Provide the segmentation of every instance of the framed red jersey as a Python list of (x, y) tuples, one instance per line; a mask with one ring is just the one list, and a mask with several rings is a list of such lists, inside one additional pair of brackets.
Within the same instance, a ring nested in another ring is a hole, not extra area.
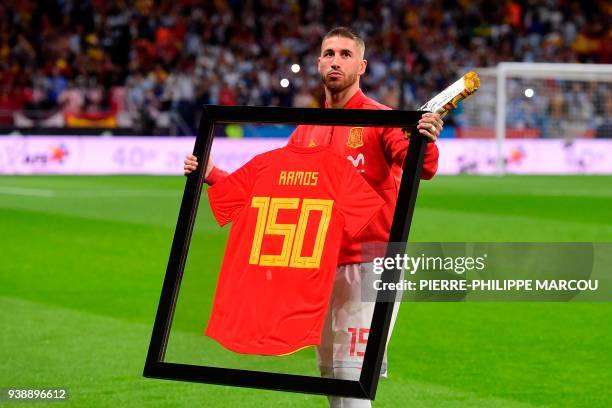
[(217, 284), (213, 307), (206, 333), (225, 347), (239, 353), (270, 355), (288, 354), (310, 345), (318, 345), (331, 291), (343, 234), (355, 237), (369, 224), (384, 204), (383, 200), (370, 186), (351, 164), (324, 147), (289, 146), (259, 155), (232, 174), (208, 190), (209, 201), (214, 215), (220, 225), (232, 224)]
[[(318, 317), (325, 314), (329, 292), (327, 264), (333, 265), (341, 241), (336, 234), (351, 234), (364, 242), (371, 239), (367, 233), (370, 212), (376, 213), (376, 194), (364, 187), (363, 177), (355, 174), (354, 163), (323, 148), (310, 149), (306, 146), (297, 144), (258, 156), (227, 178), (227, 183), (208, 189), (215, 218), (222, 224), (232, 224), (213, 303), (213, 309), (207, 333), (235, 351), (275, 354), (294, 351), (302, 345), (316, 344), (320, 330)], [(394, 290), (378, 292), (359, 381), (280, 372), (222, 366), (215, 357), (204, 352), (207, 364), (187, 363), (173, 355), (168, 359), (167, 350), (183, 279), (215, 128), (218, 124), (239, 123), (286, 124), (361, 127), (409, 128), (413, 134), (402, 166), (403, 170), (388, 241), (386, 257), (394, 257), (405, 250), (427, 149), (427, 140), (415, 130), (422, 112), (361, 109), (313, 109), (206, 105), (203, 112), (193, 152), (201, 164), (187, 178), (143, 373), (145, 377), (348, 397), (374, 399), (379, 381), (393, 309)], [(365, 132), (349, 132), (349, 148), (360, 148), (368, 142)], [(384, 271), (381, 276), (382, 284), (400, 281), (401, 272), (393, 269)], [(193, 342), (184, 343), (184, 336), (171, 336), (178, 341), (193, 352)], [(263, 357), (232, 355), (232, 361), (252, 358), (262, 361)], [(251, 321), (245, 321), (244, 316), (257, 316)], [(264, 334), (275, 332), (278, 338)], [(202, 345), (210, 342), (202, 336)]]

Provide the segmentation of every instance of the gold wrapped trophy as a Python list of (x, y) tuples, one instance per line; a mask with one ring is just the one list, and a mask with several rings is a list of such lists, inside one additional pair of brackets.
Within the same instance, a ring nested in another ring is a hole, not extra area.
[[(426, 111), (436, 112), (442, 117), (457, 106), (459, 102), (465, 99), (477, 91), (480, 85), (480, 80), (476, 72), (471, 71), (467, 73), (454, 83), (445, 89), (419, 108), (419, 110)], [(408, 138), (410, 136), (410, 132), (405, 129), (404, 130)]]
[(470, 71), (454, 83), (445, 89), (425, 104), (418, 109), (421, 110), (425, 110), (438, 113), (442, 117), (457, 106), (458, 103), (471, 95), (479, 88), (480, 80), (476, 72)]

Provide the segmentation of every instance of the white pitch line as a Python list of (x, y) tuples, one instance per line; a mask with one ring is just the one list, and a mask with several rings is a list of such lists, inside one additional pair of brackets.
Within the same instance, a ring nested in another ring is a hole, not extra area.
[(159, 189), (143, 190), (134, 189), (130, 190), (122, 189), (124, 190), (78, 190), (71, 192), (66, 191), (67, 195), (73, 195), (76, 197), (86, 198), (93, 197), (99, 197), (103, 198), (108, 197), (174, 197), (181, 197), (181, 191), (173, 190), (163, 190)]
[(52, 190), (40, 189), (27, 188), (15, 187), (8, 187), (0, 186), (0, 194), (9, 195), (27, 196), (48, 197), (55, 197), (56, 193)]

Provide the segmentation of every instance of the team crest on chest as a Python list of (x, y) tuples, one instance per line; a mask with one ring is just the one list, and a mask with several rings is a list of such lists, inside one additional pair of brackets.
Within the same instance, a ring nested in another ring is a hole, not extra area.
[(364, 132), (364, 128), (362, 127), (355, 127), (350, 129), (347, 142), (347, 146), (351, 148), (356, 148), (360, 147), (364, 145), (363, 136)]

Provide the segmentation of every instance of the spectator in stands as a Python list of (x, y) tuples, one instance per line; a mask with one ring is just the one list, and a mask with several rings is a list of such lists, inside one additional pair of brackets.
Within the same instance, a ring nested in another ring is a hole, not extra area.
[[(106, 110), (120, 105), (141, 113), (148, 103), (158, 108), (157, 126), (169, 122), (164, 116), (181, 115), (191, 131), (195, 128), (197, 106), (201, 103), (300, 106), (314, 104), (299, 96), (308, 91), (299, 87), (318, 78), (312, 68), (295, 75), (287, 70), (294, 61), (305, 67), (315, 56), (310, 53), (323, 33), (323, 27), (341, 23), (346, 16), (356, 17), (356, 27), (370, 51), (369, 74), (361, 86), (366, 93), (395, 107), (416, 108), (469, 68), (492, 66), (501, 61), (578, 62), (609, 63), (612, 59), (610, 29), (605, 25), (606, 3), (554, 0), (538, 4), (521, 0), (505, 0), (496, 8), (487, 7), (484, 1), (460, 2), (448, 8), (443, 0), (404, 2), (371, 1), (367, 7), (357, 2), (327, 2), (323, 0), (247, 2), (216, 1), (199, 4), (186, 0), (162, 0), (154, 4), (147, 2), (46, 1), (29, 3), (12, 0), (0, 4), (0, 85), (13, 82), (13, 93), (32, 95), (15, 109), (70, 110), (79, 104), (65, 104), (64, 91), (77, 89), (85, 98), (81, 108)], [(281, 88), (278, 83), (284, 76), (292, 82), (287, 88)], [(601, 110), (612, 96), (608, 92), (596, 109)], [(113, 98), (119, 94), (125, 95), (125, 103), (117, 103)], [(126, 88), (124, 92), (109, 94), (116, 87)], [(142, 115), (129, 115), (137, 121)], [(98, 85), (89, 87), (92, 80)]]

